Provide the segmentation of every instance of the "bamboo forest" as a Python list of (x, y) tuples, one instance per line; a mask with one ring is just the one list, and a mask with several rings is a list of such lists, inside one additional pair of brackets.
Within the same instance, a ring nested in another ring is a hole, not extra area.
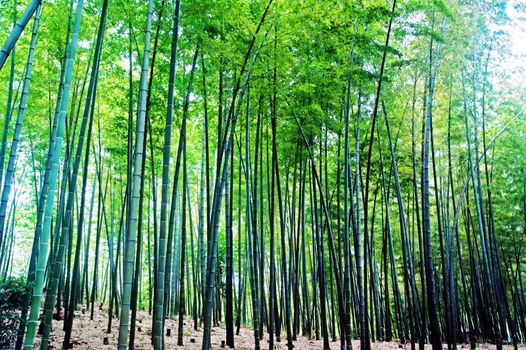
[(0, 0), (0, 349), (156, 349), (364, 349), (526, 349), (526, 1), (519, 0)]

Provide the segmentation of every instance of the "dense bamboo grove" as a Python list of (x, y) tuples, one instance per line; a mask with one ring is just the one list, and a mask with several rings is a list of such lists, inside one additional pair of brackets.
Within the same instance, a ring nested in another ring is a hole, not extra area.
[(526, 342), (526, 259), (526, 143), (524, 59), (516, 50), (515, 19), (525, 15), (521, 1), (388, 0), (338, 1), (227, 0), (196, 2), (181, 0), (130, 1), (114, 0), (0, 1), (0, 113), (3, 124), (0, 148), (0, 277), (4, 284), (11, 276), (22, 276), (30, 291), (18, 312), (22, 320), (11, 338), (15, 349), (50, 348), (53, 318), (63, 323), (62, 348), (72, 347), (76, 310), (106, 314), (108, 333), (118, 323), (118, 349), (135, 349), (138, 310), (146, 310), (152, 317), (151, 347), (165, 349), (166, 319), (177, 319), (177, 345), (185, 345), (184, 323), (203, 330), (202, 349), (212, 348), (211, 327), (222, 325), (227, 346), (233, 347), (241, 328), (253, 329), (253, 349), (273, 348), (280, 342), (291, 350), (300, 336), (321, 340), (325, 350), (334, 342), (342, 349), (352, 349), (351, 340), (360, 339), (360, 349), (370, 349), (373, 342), (397, 342), (421, 349), (428, 343), (435, 349), (484, 343), (517, 345)]

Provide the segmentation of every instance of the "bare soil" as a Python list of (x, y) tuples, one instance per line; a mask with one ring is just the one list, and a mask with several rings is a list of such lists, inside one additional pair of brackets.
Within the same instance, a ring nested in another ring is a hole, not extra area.
[[(97, 308), (93, 320), (90, 320), (90, 313), (87, 309), (84, 313), (80, 311), (76, 312), (73, 327), (73, 331), (70, 348), (82, 350), (91, 349), (116, 349), (118, 342), (118, 318), (114, 318), (111, 333), (106, 333), (107, 323), (107, 311), (101, 311)], [(201, 349), (202, 337), (202, 327), (197, 331), (193, 329), (193, 321), (185, 319), (183, 346), (177, 346), (177, 319), (167, 319), (165, 332), (169, 329), (170, 335), (165, 337), (165, 349)], [(147, 312), (139, 311), (137, 315), (137, 329), (135, 343), (135, 350), (141, 350), (152, 349), (151, 341), (152, 323), (151, 317)], [(235, 336), (235, 349), (242, 350), (254, 349), (254, 334), (251, 328), (240, 328), (240, 334)], [(53, 331), (50, 338), (50, 349), (61, 349), (64, 333), (62, 329), (63, 321), (53, 320)], [(304, 350), (312, 350), (323, 349), (323, 341), (299, 336), (294, 343), (295, 349)], [(371, 345), (372, 350), (411, 349), (411, 345), (397, 342), (376, 342)], [(211, 339), (213, 349), (221, 349), (221, 343), (226, 340), (226, 331), (219, 327), (213, 327)], [(287, 349), (286, 340), (283, 335), (281, 341), (275, 343), (274, 349)], [(269, 350), (268, 334), (265, 334), (261, 342), (261, 349)], [(495, 345), (489, 344), (478, 344), (476, 349), (496, 349)], [(330, 342), (331, 350), (339, 350), (340, 341)], [(354, 340), (353, 349), (360, 349), (360, 340)], [(459, 345), (459, 349), (469, 349), (469, 345)], [(41, 339), (36, 339), (35, 350), (38, 346)], [(504, 349), (513, 349), (513, 346), (504, 346)], [(431, 345), (426, 345), (426, 350), (431, 350)], [(526, 346), (519, 346), (519, 349), (526, 350)], [(108, 345), (105, 345), (105, 338)], [(447, 349), (446, 344), (443, 349)]]

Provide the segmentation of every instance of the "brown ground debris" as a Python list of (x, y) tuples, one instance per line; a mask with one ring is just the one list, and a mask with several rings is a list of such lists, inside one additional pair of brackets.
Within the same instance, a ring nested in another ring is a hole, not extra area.
[[(97, 310), (94, 314), (94, 319), (90, 321), (90, 311), (76, 311), (71, 342), (72, 348), (80, 350), (95, 349), (117, 349), (119, 318), (114, 318), (111, 334), (106, 333), (108, 312)], [(201, 349), (202, 335), (202, 326), (198, 331), (193, 330), (193, 320), (185, 320), (183, 346), (177, 346), (177, 319), (167, 319), (165, 327), (171, 329), (171, 336), (165, 336), (165, 349)], [(135, 350), (145, 350), (153, 348), (150, 341), (152, 329), (151, 317), (147, 312), (139, 311), (137, 315), (137, 328), (135, 344)], [(252, 328), (241, 328), (240, 334), (235, 336), (235, 349), (246, 350), (254, 348), (254, 338)], [(64, 333), (62, 329), (63, 321), (53, 320), (53, 331), (50, 337), (50, 349), (61, 349)], [(311, 340), (305, 337), (298, 336), (298, 338), (294, 343), (294, 348), (300, 350), (318, 350), (323, 348), (323, 340)], [(411, 349), (411, 344), (402, 345), (398, 342), (376, 342), (371, 345), (372, 350)], [(213, 349), (221, 349), (221, 342), (226, 339), (225, 329), (215, 326), (212, 330), (212, 343)], [(261, 350), (269, 350), (268, 334), (265, 334), (261, 344)], [(283, 333), (281, 341), (275, 343), (275, 349), (287, 349)], [(495, 349), (495, 345), (487, 344), (478, 344), (476, 349)], [(331, 350), (339, 349), (340, 342), (330, 342)], [(359, 340), (354, 340), (352, 349), (360, 349)], [(459, 349), (469, 349), (469, 345), (459, 345)], [(35, 349), (37, 349), (40, 339), (36, 340)], [(526, 350), (526, 346), (519, 346), (519, 349)], [(431, 346), (426, 344), (426, 350), (430, 350)], [(504, 349), (512, 349), (512, 346), (505, 346)], [(104, 345), (106, 337), (108, 345)], [(446, 344), (443, 349), (448, 349)]]

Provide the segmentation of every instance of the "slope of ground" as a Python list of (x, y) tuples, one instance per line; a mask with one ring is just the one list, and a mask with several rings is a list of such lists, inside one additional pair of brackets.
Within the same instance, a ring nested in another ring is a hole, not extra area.
[[(89, 311), (84, 312), (80, 311), (76, 312), (71, 343), (72, 349), (86, 350), (91, 349), (117, 349), (119, 318), (114, 319), (111, 334), (106, 333), (108, 312), (97, 310), (94, 314), (94, 319), (90, 321), (90, 315)], [(168, 319), (165, 323), (171, 334), (165, 337), (165, 346), (166, 350), (175, 349), (201, 349), (202, 335), (202, 327), (197, 332), (193, 328), (193, 323), (189, 320), (185, 320), (183, 346), (177, 346), (177, 319)], [(150, 341), (152, 329), (152, 322), (151, 317), (147, 312), (139, 311), (137, 315), (137, 329), (135, 343), (135, 350), (148, 350), (153, 348)], [(254, 340), (252, 328), (241, 328), (240, 334), (235, 336), (235, 349), (244, 350), (254, 349)], [(63, 322), (53, 320), (53, 331), (50, 338), (50, 349), (61, 349), (64, 333), (62, 329)], [(304, 350), (314, 350), (323, 349), (323, 342), (319, 340), (311, 340), (300, 336), (294, 343), (295, 349)], [(372, 344), (372, 350), (411, 349), (411, 344), (402, 345), (397, 342), (377, 342)], [(221, 349), (221, 342), (227, 339), (225, 329), (216, 326), (212, 330), (212, 343), (213, 349)], [(269, 350), (268, 333), (261, 342), (261, 350)], [(275, 349), (287, 349), (286, 340), (282, 338), (281, 342), (275, 342)], [(478, 346), (478, 349), (495, 349), (494, 345), (483, 344)], [(331, 350), (340, 349), (338, 341), (330, 343)], [(359, 340), (354, 340), (352, 349), (360, 349)], [(469, 345), (458, 345), (462, 349), (469, 349)], [(38, 338), (34, 349), (38, 348), (39, 340)], [(426, 350), (430, 350), (432, 346), (426, 345)], [(505, 346), (504, 349), (512, 349), (512, 346)], [(522, 346), (518, 349), (526, 350), (526, 347)], [(108, 345), (105, 345), (105, 338)], [(446, 344), (443, 349), (447, 349)]]

